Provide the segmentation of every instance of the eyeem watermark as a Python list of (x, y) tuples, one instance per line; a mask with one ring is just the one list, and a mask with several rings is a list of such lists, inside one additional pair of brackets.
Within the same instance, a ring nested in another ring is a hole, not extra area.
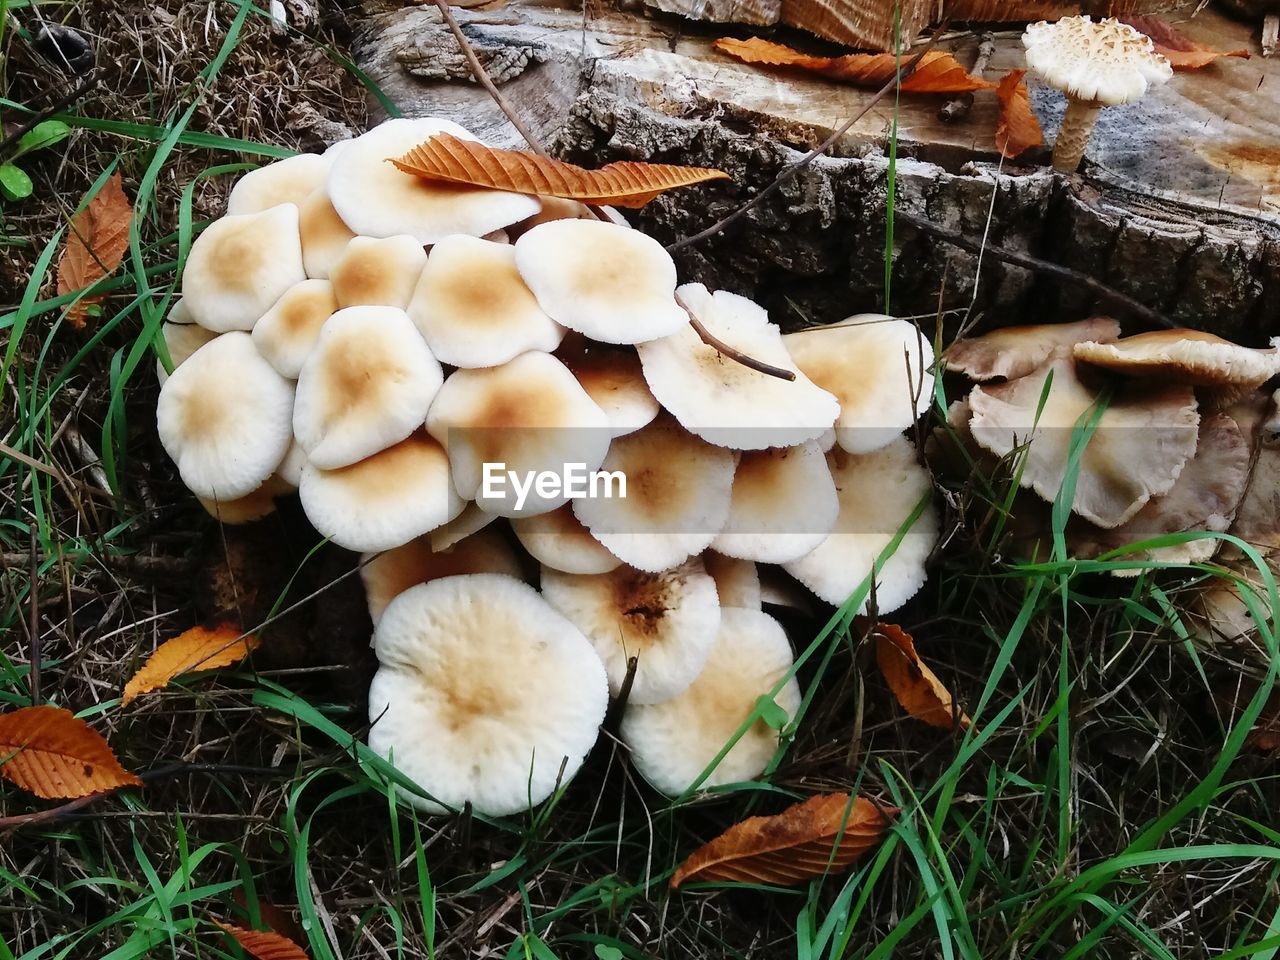
[(522, 510), (531, 491), (542, 499), (566, 498), (571, 499), (587, 498), (626, 499), (627, 479), (623, 471), (588, 470), (586, 463), (564, 463), (562, 470), (522, 471), (508, 470), (505, 462), (485, 462), (483, 466), (481, 496), (487, 499), (504, 499), (513, 491), (515, 495), (515, 510)]

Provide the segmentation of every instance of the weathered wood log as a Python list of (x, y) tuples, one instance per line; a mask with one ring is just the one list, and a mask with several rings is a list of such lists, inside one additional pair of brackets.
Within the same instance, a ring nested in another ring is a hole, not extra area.
[[(937, 119), (941, 98), (903, 95), (899, 106), (895, 204), (960, 233), (1088, 273), (1175, 320), (1257, 345), (1280, 330), (1280, 64), (1255, 57), (1180, 75), (1136, 105), (1105, 110), (1080, 177), (1056, 177), (1043, 166), (1044, 155), (1003, 163), (994, 150), (995, 98), (980, 93), (967, 120), (947, 125)], [(662, 22), (616, 12), (591, 17), (544, 0), (516, 0), (498, 9), (457, 11), (465, 33), (504, 81), (504, 91), (539, 137), (568, 159), (594, 164), (623, 158), (701, 164), (727, 170), (733, 183), (707, 185), (658, 198), (639, 214), (638, 225), (666, 243), (693, 235), (744, 203), (867, 102), (872, 92), (807, 77), (756, 70), (718, 55), (709, 47), (717, 28), (684, 23), (678, 37)], [(895, 230), (886, 272), (888, 137), (894, 113), (892, 97), (872, 110), (840, 143), (727, 232), (677, 254), (684, 277), (760, 297), (786, 326), (838, 320), (851, 313), (884, 308), (887, 272), (892, 312), (933, 314), (938, 308), (979, 311), (986, 324), (1084, 316), (1097, 306), (1092, 293), (1054, 279), (958, 251), (902, 224)], [(523, 145), (469, 73), (436, 9), (417, 8), (369, 17), (356, 44), (361, 64), (408, 115), (447, 115), (497, 146)], [(1229, 49), (1258, 43), (1249, 26), (1207, 12), (1179, 27), (1193, 37)], [(1023, 64), (1018, 32), (998, 34), (987, 79)], [(1051, 140), (1064, 106), (1058, 93), (1033, 86), (1033, 105)], [(946, 44), (971, 63), (973, 41), (962, 38)]]

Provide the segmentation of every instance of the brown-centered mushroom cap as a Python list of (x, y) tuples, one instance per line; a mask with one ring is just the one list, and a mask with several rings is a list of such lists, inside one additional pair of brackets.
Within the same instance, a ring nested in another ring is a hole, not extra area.
[(511, 526), (519, 541), (534, 558), (546, 567), (571, 574), (601, 574), (610, 572), (621, 565), (622, 561), (609, 552), (581, 523), (573, 512), (572, 505), (567, 503), (551, 511), (537, 515), (512, 519)]
[(298, 205), (314, 190), (323, 187), (335, 155), (330, 153), (322, 154), (304, 153), (271, 163), (242, 175), (228, 195), (226, 214), (230, 215), (253, 214), (283, 203)]
[(282, 375), (296, 380), (304, 363), (319, 337), (322, 326), (339, 308), (330, 281), (321, 279), (307, 279), (289, 288), (255, 325), (251, 335), (258, 350)]
[(625, 349), (614, 349), (591, 343), (579, 334), (573, 334), (574, 343), (564, 342), (557, 354), (581, 385), (608, 417), (612, 436), (619, 437), (635, 431), (653, 421), (662, 409), (645, 381), (638, 354)]
[(334, 294), (340, 306), (377, 305), (407, 309), (428, 257), (420, 243), (413, 236), (399, 235), (385, 238), (355, 237), (346, 246), (342, 254), (331, 267), (329, 274)]
[(1046, 362), (1055, 352), (1084, 342), (1109, 343), (1120, 338), (1121, 330), (1117, 322), (1109, 318), (1097, 317), (1073, 323), (1045, 324), (1001, 328), (980, 336), (958, 340), (947, 349), (943, 358), (947, 370), (962, 373), (974, 380), (1013, 379), (1029, 374)]
[(1167, 378), (1171, 381), (1236, 390), (1253, 390), (1280, 373), (1280, 347), (1257, 349), (1243, 347), (1209, 333), (1186, 329), (1173, 329), (1140, 334), (1112, 342), (1081, 342), (1074, 347), (1074, 355), (1078, 360), (1130, 376)]

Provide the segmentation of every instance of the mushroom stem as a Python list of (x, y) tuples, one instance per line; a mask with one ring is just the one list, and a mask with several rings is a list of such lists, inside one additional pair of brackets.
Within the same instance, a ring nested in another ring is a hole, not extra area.
[(1069, 96), (1067, 109), (1056, 140), (1053, 155), (1053, 168), (1063, 173), (1074, 173), (1079, 166), (1103, 105), (1096, 101), (1084, 100)]

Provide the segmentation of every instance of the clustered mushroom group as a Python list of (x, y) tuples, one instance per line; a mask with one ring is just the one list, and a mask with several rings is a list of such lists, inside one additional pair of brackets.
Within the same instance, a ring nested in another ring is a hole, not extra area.
[[(1080, 323), (1007, 328), (953, 344), (943, 357), (946, 368), (977, 381), (967, 395), (950, 406), (947, 425), (936, 429), (927, 447), (942, 469), (967, 476), (999, 476), (1001, 465), (1028, 494), (1017, 499), (1010, 510), (1016, 549), (1041, 560), (1052, 555), (1050, 504), (1062, 495), (1067, 478), (1075, 485), (1067, 502), (1072, 514), (1062, 533), (1069, 558), (1091, 559), (1106, 555), (1116, 561), (1112, 574), (1133, 577), (1150, 562), (1173, 564), (1205, 563), (1216, 557), (1234, 577), (1210, 579), (1192, 610), (1191, 630), (1207, 641), (1240, 641), (1256, 627), (1241, 593), (1248, 590), (1267, 612), (1256, 564), (1224, 533), (1249, 545), (1275, 570), (1280, 570), (1280, 395), (1259, 389), (1280, 373), (1280, 338), (1268, 349), (1247, 348), (1196, 330), (1170, 329), (1124, 337), (1115, 321), (1097, 317)], [(1157, 541), (1145, 549), (1129, 549), (1146, 541)]]
[[(904, 433), (934, 399), (933, 351), (912, 323), (874, 314), (784, 336), (762, 307), (740, 295), (677, 282), (676, 265), (658, 242), (577, 202), (430, 182), (389, 163), (440, 132), (475, 139), (455, 123), (395, 119), (323, 154), (293, 157), (248, 173), (233, 187), (226, 212), (191, 244), (181, 295), (162, 331), (170, 362), (160, 366), (159, 435), (187, 487), (224, 523), (256, 519), (293, 488), (315, 529), (341, 547), (360, 552), (379, 666), (370, 691), (370, 744), (422, 788), (409, 799), (429, 812), (472, 806), (479, 814), (507, 815), (541, 802), (574, 775), (597, 737), (611, 697), (625, 697), (619, 730), (641, 774), (668, 795), (758, 776), (776, 753), (783, 725), (762, 697), (793, 717), (801, 703), (789, 640), (761, 603), (769, 592), (802, 584), (827, 603), (842, 604), (874, 572), (874, 604), (892, 612), (920, 589), (938, 533), (928, 473)], [(564, 474), (568, 466), (626, 479), (625, 494), (568, 498), (563, 489), (492, 487), (488, 468), (498, 464), (514, 475)]]

